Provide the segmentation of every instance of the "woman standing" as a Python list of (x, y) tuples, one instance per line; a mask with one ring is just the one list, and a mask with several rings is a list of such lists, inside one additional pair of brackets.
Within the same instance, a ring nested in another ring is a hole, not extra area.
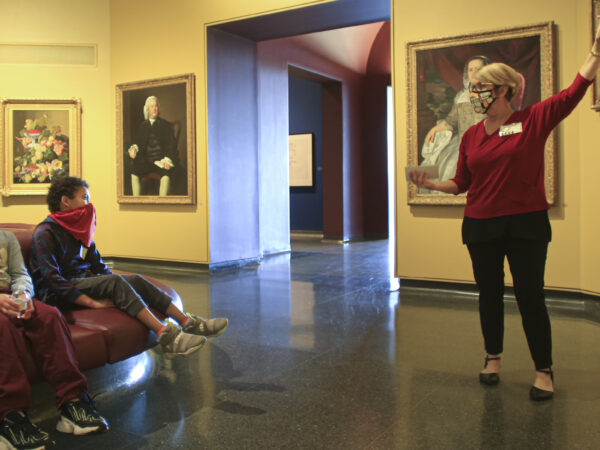
[(508, 260), (514, 283), (515, 293), (531, 355), (535, 365), (536, 375), (529, 397), (536, 402), (553, 398), (552, 348), (550, 323), (544, 297), (544, 274), (548, 243), (552, 239), (544, 186), (544, 153), (545, 143), (550, 133), (575, 107), (583, 97), (600, 65), (600, 26), (591, 50), (572, 84), (566, 89), (541, 102), (520, 111), (513, 111), (510, 100), (519, 91), (521, 80), (516, 71), (505, 64), (495, 63), (482, 67), (474, 76), (470, 89), (472, 106), (476, 112), (487, 115), (486, 119), (468, 129), (461, 142), (456, 176), (450, 180), (431, 183), (426, 173), (411, 172), (411, 180), (420, 187), (455, 194), (468, 191), (462, 230), (463, 242), (467, 245), (472, 261), (474, 275), (479, 291), (479, 311), (486, 352), (484, 369), (479, 376), (481, 383), (490, 385), (499, 383), (500, 355), (503, 350), (504, 311), (503, 306), (504, 278), (504, 257)]

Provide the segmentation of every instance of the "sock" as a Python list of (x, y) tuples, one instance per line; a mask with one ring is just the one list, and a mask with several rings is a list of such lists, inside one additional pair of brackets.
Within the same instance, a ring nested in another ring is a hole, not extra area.
[(184, 320), (181, 323), (182, 326), (186, 324), (185, 323), (191, 318), (188, 316), (186, 316)]
[(157, 336), (159, 336), (167, 327), (167, 325), (163, 325), (163, 327), (157, 332)]

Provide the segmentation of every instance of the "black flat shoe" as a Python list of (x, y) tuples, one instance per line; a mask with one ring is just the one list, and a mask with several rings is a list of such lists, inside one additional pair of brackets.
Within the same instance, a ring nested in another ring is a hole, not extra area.
[[(479, 373), (479, 379), (480, 383), (491, 386), (499, 384), (500, 379), (498, 373)], [(484, 370), (487, 366), (489, 361), (496, 360), (500, 360), (500, 357), (493, 357), (485, 356)]]
[[(530, 399), (533, 401), (544, 401), (549, 400), (553, 398), (554, 392), (545, 390), (532, 386), (529, 393)], [(550, 368), (549, 370), (536, 370), (537, 372), (549, 374), (551, 377), (552, 381), (554, 381), (553, 372)]]

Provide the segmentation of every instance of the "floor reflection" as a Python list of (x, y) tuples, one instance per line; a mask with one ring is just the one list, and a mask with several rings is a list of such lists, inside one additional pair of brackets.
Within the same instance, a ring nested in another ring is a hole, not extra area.
[(168, 360), (151, 351), (122, 362), (87, 372), (92, 393), (97, 395), (98, 406), (112, 424), (109, 434), (77, 438), (52, 431), (56, 421), (52, 390), (44, 383), (35, 385), (32, 417), (57, 440), (58, 448), (77, 449), (205, 449), (269, 448), (432, 449), (594, 448), (600, 437), (596, 421), (600, 388), (595, 381), (600, 370), (600, 302), (569, 299), (549, 303), (554, 333), (557, 383), (556, 397), (550, 404), (538, 405), (528, 401), (528, 390), (534, 376), (515, 303), (507, 299), (505, 351), (500, 385), (491, 389), (480, 386), (477, 377), (484, 357), (475, 294), (403, 287), (393, 291), (388, 241), (360, 242), (338, 246), (305, 239), (293, 242), (293, 253), (268, 257), (257, 267), (208, 274), (175, 272), (145, 273), (167, 282), (179, 292), (188, 311), (205, 316), (227, 316), (230, 320), (228, 331), (188, 358)]

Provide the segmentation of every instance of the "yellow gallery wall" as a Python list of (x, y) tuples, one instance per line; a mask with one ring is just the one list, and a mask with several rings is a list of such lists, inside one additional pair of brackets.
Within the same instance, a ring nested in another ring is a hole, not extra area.
[[(0, 97), (12, 99), (27, 98), (80, 98), (83, 106), (82, 125), (82, 176), (90, 183), (92, 199), (98, 214), (98, 228), (96, 240), (104, 255), (201, 263), (208, 263), (207, 160), (205, 80), (205, 24), (212, 23), (321, 2), (292, 0), (227, 1), (181, 0), (170, 2), (155, 0), (112, 1), (108, 0), (30, 0), (25, 8), (22, 2), (11, 0), (0, 0), (0, 11), (3, 21), (0, 31), (0, 43), (40, 43), (97, 44), (98, 62), (95, 67), (82, 68), (44, 65), (0, 64)], [(197, 204), (193, 206), (169, 205), (121, 205), (117, 204), (115, 84), (175, 75), (194, 72), (196, 79)], [(1, 198), (0, 222), (38, 223), (48, 214), (43, 196)]]
[[(564, 88), (569, 85), (587, 54), (591, 44), (591, 2), (587, 0), (566, 1), (562, 0), (506, 0), (502, 2), (480, 2), (475, 9), (472, 1), (458, 0), (450, 3), (440, 0), (431, 0), (426, 7), (420, 8), (402, 0), (393, 0), (393, 45), (396, 140), (398, 174), (402, 174), (406, 161), (406, 46), (407, 42), (552, 21), (556, 24), (556, 72), (557, 88)], [(553, 230), (553, 240), (549, 249), (546, 277), (546, 287), (595, 293), (600, 293), (600, 277), (598, 273), (600, 245), (598, 234), (600, 223), (600, 182), (597, 175), (600, 158), (598, 152), (600, 115), (591, 110), (591, 88), (590, 93), (559, 128), (558, 149), (558, 168), (559, 201), (550, 213)], [(398, 175), (397, 196), (397, 274), (402, 278), (427, 279), (467, 282), (473, 282), (469, 256), (460, 239), (460, 230), (463, 207), (407, 206), (407, 185)]]
[[(110, 247), (112, 255), (205, 263), (209, 263), (208, 234), (209, 221), (208, 216), (207, 167), (205, 25), (287, 8), (297, 5), (319, 3), (314, 1), (282, 0), (236, 1), (218, 1), (179, 0), (174, 2), (154, 0), (133, 0), (123, 1), (111, 0), (110, 5), (111, 29), (111, 90), (116, 84), (180, 74), (194, 73), (196, 77), (196, 148), (197, 202), (195, 206), (115, 206), (113, 235), (118, 245), (104, 245), (105, 249)], [(114, 117), (110, 127), (114, 130)], [(110, 192), (114, 199), (116, 193)]]
[[(31, 0), (26, 3), (9, 0), (0, 0), (0, 14), (3, 22), (0, 28), (0, 43), (18, 44), (39, 43), (66, 44), (92, 44), (97, 46), (97, 64), (84, 67), (57, 65), (25, 64), (0, 64), (0, 97), (8, 99), (51, 99), (80, 98), (82, 105), (82, 166), (83, 176), (92, 184), (92, 200), (98, 209), (100, 224), (105, 225), (110, 218), (112, 198), (101, 193), (114, 177), (114, 170), (107, 171), (110, 162), (115, 158), (109, 119), (110, 112), (109, 12), (109, 4), (103, 0), (69, 1), (53, 1)], [(0, 198), (0, 222), (14, 222), (37, 223), (44, 219), (48, 212), (43, 196), (13, 196)], [(108, 230), (101, 226), (96, 239), (107, 241)]]
[[(45, 0), (30, 0), (26, 9), (13, 0), (0, 0), (3, 24), (0, 28), (0, 42), (92, 43), (98, 45), (98, 65), (92, 68), (10, 65), (0, 64), (0, 96), (8, 98), (52, 98), (81, 97), (83, 106), (83, 176), (92, 184), (92, 199), (98, 210), (99, 228), (96, 238), (105, 255), (208, 263), (208, 214), (205, 69), (205, 25), (320, 2), (292, 0), (223, 0), (218, 2), (193, 0), (170, 2), (155, 0)], [(115, 84), (194, 72), (196, 79), (197, 206), (118, 205), (116, 201), (116, 139)], [(397, 165), (400, 173), (406, 162), (406, 42), (550, 21), (556, 22), (557, 85), (564, 88), (570, 82), (590, 47), (590, 0), (533, 0), (529, 2), (505, 0), (499, 8), (495, 2), (479, 3), (483, 8), (474, 11), (472, 2), (432, 0), (424, 7), (400, 0), (393, 0), (393, 46)], [(596, 275), (600, 242), (596, 236), (600, 223), (597, 168), (600, 161), (596, 133), (600, 116), (589, 109), (589, 95), (558, 130), (559, 205), (551, 211), (554, 239), (550, 247), (546, 281), (549, 287), (600, 293), (600, 277)], [(406, 205), (406, 184), (398, 176), (397, 195), (397, 272), (400, 277), (471, 282), (472, 277), (468, 254), (460, 242), (462, 208), (414, 206)], [(46, 213), (43, 198), (29, 197), (2, 198), (1, 221), (38, 222)], [(39, 26), (32, 24), (31, 10), (41, 11)]]

